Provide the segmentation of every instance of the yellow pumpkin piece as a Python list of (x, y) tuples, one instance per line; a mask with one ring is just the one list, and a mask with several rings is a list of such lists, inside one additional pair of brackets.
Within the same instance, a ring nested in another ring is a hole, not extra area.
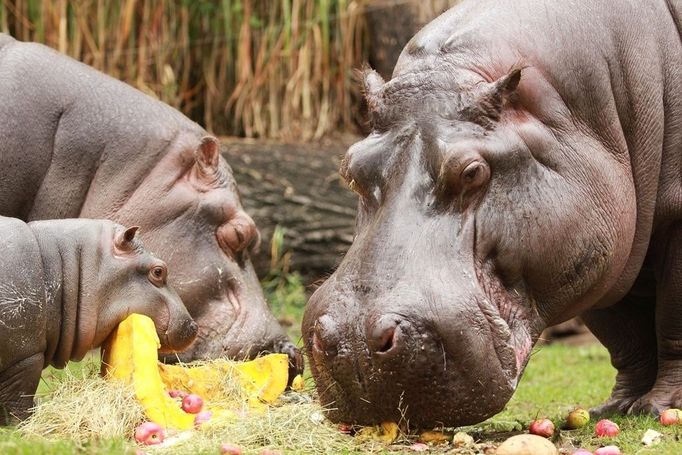
[(285, 354), (271, 354), (246, 362), (235, 363), (234, 366), (240, 374), (240, 385), (250, 397), (264, 403), (274, 403), (286, 388), (288, 380), (288, 356)]
[(398, 438), (399, 430), (398, 425), (393, 422), (383, 422), (380, 426), (366, 427), (362, 428), (357, 432), (355, 437), (361, 440), (373, 440), (381, 442), (385, 444), (391, 444)]
[(231, 377), (237, 380), (251, 407), (262, 408), (264, 403), (274, 403), (286, 388), (288, 377), (288, 356), (284, 354), (270, 354), (251, 361), (243, 362), (235, 362), (224, 360), (216, 360), (207, 365), (195, 367), (185, 367), (177, 365), (158, 364), (160, 376), (167, 388), (171, 389), (182, 390), (202, 396), (206, 402), (223, 400), (224, 384)]
[(447, 435), (441, 431), (426, 431), (420, 434), (419, 441), (423, 443), (428, 443), (437, 445), (440, 444), (447, 444), (451, 438)]
[(192, 428), (194, 423), (194, 415), (185, 413), (176, 401), (169, 397), (162, 382), (157, 365), (158, 361), (158, 351), (160, 344), (153, 321), (145, 315), (133, 314), (120, 323), (102, 347), (103, 357), (103, 369), (108, 377), (115, 378), (133, 385), (136, 397), (143, 407), (146, 415), (149, 419), (165, 428), (179, 429), (183, 430)]
[(295, 376), (292, 382), (291, 387), (292, 390), (299, 392), (303, 391), (305, 387), (305, 383), (303, 378), (300, 374)]

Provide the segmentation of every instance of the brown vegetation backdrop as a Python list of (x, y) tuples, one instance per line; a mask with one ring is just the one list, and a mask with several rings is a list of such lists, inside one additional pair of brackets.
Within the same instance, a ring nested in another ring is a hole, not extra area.
[(41, 42), (129, 83), (175, 107), (217, 134), (290, 140), (311, 140), (335, 130), (354, 130), (358, 125), (360, 98), (352, 72), (369, 59), (385, 74), (389, 72), (404, 42), (422, 25), (455, 1), (451, 0), (252, 0), (0, 0), (0, 30), (21, 40)]

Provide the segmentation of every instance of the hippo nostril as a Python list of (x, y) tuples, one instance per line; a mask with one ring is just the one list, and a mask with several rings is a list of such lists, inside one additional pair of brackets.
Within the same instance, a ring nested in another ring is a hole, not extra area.
[(396, 347), (398, 337), (400, 328), (400, 320), (394, 316), (384, 316), (374, 323), (368, 333), (368, 338), (367, 342), (370, 350), (378, 354), (383, 354), (387, 353)]
[(388, 351), (392, 348), (394, 344), (395, 328), (390, 328), (382, 334), (380, 345), (381, 347), (376, 351), (380, 353), (384, 353)]

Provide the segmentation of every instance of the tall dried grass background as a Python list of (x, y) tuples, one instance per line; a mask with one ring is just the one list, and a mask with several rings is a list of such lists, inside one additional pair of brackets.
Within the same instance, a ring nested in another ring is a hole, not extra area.
[[(368, 9), (387, 8), (414, 0), (184, 0), (0, 0), (0, 30), (21, 40), (41, 42), (126, 82), (168, 103), (216, 133), (242, 136), (305, 140), (317, 138), (335, 129), (353, 130), (359, 97), (357, 85), (353, 80), (353, 71), (367, 59), (366, 25), (364, 19)], [(455, 2), (451, 0), (429, 0), (439, 8)]]

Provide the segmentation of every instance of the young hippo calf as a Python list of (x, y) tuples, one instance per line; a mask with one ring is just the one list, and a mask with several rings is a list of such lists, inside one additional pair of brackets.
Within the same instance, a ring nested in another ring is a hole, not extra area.
[(146, 252), (135, 235), (137, 227), (127, 229), (110, 221), (84, 219), (41, 221), (27, 224), (17, 219), (0, 217), (0, 339), (0, 425), (7, 424), (12, 419), (22, 419), (27, 415), (43, 369), (49, 365), (62, 369), (69, 360), (80, 361), (88, 351), (101, 345), (117, 325), (131, 313), (145, 314), (153, 319), (164, 351), (169, 352), (185, 348), (194, 340), (198, 329), (175, 291), (166, 284), (167, 269), (165, 263)]

